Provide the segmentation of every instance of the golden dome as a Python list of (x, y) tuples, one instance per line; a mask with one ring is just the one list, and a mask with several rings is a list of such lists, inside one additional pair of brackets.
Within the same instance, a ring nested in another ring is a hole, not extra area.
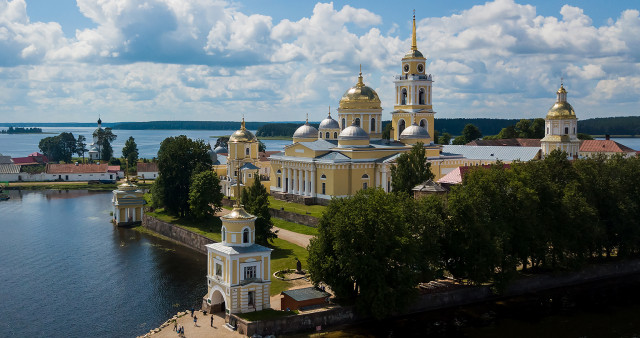
[(567, 93), (562, 84), (557, 93), (558, 98), (556, 102), (549, 110), (546, 117), (548, 119), (576, 119), (576, 115), (574, 110), (572, 106), (566, 101)]
[(241, 129), (236, 131), (230, 136), (229, 141), (229, 142), (234, 143), (245, 143), (256, 142), (257, 140), (256, 136), (251, 133), (250, 131), (245, 128), (245, 124), (244, 117), (242, 120)]
[(358, 83), (345, 92), (340, 101), (339, 105), (340, 109), (381, 109), (381, 102), (377, 94), (374, 90), (363, 83), (362, 73), (360, 71), (358, 79)]
[(245, 209), (240, 205), (236, 205), (230, 213), (221, 217), (222, 219), (229, 220), (246, 220), (255, 219), (256, 217), (252, 215), (245, 211)]

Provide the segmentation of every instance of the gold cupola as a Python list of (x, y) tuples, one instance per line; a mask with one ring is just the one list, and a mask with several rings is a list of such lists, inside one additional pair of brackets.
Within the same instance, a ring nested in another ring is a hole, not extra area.
[(233, 143), (248, 143), (257, 142), (257, 140), (256, 136), (252, 134), (249, 130), (246, 129), (245, 125), (244, 116), (242, 119), (241, 128), (233, 133), (230, 137), (228, 142)]
[(381, 102), (376, 91), (364, 84), (361, 69), (360, 70), (357, 84), (346, 91), (339, 102), (339, 109), (381, 109)]
[(423, 55), (417, 48), (416, 28), (415, 17), (415, 11), (414, 9), (413, 20), (412, 39), (412, 43), (410, 51), (406, 53), (402, 60), (415, 59), (426, 59)]
[(557, 90), (557, 100), (553, 106), (549, 109), (546, 118), (549, 119), (576, 119), (575, 111), (571, 105), (567, 101), (567, 92), (561, 83), (561, 87)]

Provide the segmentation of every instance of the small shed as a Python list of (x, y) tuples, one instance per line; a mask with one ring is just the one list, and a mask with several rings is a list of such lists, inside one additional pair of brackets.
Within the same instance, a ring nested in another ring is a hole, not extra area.
[(281, 309), (297, 310), (304, 307), (325, 304), (330, 296), (330, 294), (315, 287), (309, 287), (305, 288), (284, 291), (280, 294), (283, 295), (281, 301)]
[(427, 181), (414, 187), (412, 190), (414, 194), (414, 198), (417, 199), (423, 196), (433, 194), (445, 194), (448, 190), (442, 186), (438, 183), (431, 180), (431, 179)]

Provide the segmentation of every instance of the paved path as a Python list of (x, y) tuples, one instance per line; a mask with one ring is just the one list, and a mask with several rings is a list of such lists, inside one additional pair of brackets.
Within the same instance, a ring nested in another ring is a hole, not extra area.
[[(315, 236), (300, 234), (295, 232), (280, 228), (274, 226), (273, 229), (278, 231), (278, 238), (279, 238), (304, 248), (306, 248), (309, 244), (310, 239)], [(227, 209), (222, 209), (220, 212), (216, 213), (216, 216), (222, 216), (227, 214), (232, 211)]]
[[(203, 337), (246, 337), (225, 327), (223, 313), (210, 315), (212, 314), (203, 315), (202, 311), (195, 311), (195, 315), (198, 317), (197, 326), (194, 326), (193, 318), (190, 313), (178, 318), (177, 322), (178, 327), (183, 326), (185, 333), (184, 337), (194, 338)], [(159, 338), (168, 337), (172, 338), (179, 337), (178, 335), (174, 330), (173, 322), (168, 326), (162, 328), (160, 332), (150, 335), (151, 338)], [(211, 323), (212, 315), (214, 320), (212, 326)]]

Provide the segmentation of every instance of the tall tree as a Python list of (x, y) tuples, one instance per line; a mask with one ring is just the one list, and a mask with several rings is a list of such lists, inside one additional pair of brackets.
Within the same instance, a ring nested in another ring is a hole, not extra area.
[(452, 137), (450, 133), (445, 132), (439, 137), (438, 142), (438, 144), (447, 145), (449, 145)]
[(72, 133), (64, 132), (56, 136), (43, 138), (39, 143), (39, 149), (53, 161), (63, 161), (68, 163), (71, 162), (72, 156), (76, 151), (76, 140)]
[(159, 172), (159, 176), (155, 183), (160, 191), (162, 198), (162, 203), (168, 212), (182, 216), (188, 216), (190, 212), (188, 200), (191, 177), (195, 174), (205, 171), (211, 170), (211, 159), (208, 154), (209, 146), (202, 140), (192, 140), (183, 135), (175, 137), (169, 137), (162, 141), (158, 154), (157, 160)]
[(423, 143), (417, 142), (412, 148), (410, 152), (399, 155), (397, 159), (397, 165), (391, 165), (391, 179), (392, 191), (400, 193), (405, 193), (409, 194), (416, 185), (434, 178), (434, 174), (430, 171), (430, 163), (427, 162), (426, 153)]
[(86, 141), (86, 137), (83, 135), (78, 135), (78, 137), (76, 143), (76, 153), (78, 156), (82, 156), (82, 161), (84, 164), (85, 160), (85, 153), (88, 151)]
[(466, 142), (467, 143), (478, 139), (482, 137), (482, 134), (479, 128), (474, 125), (469, 123), (470, 124), (466, 124), (462, 131), (462, 135), (463, 135)]
[(338, 298), (355, 302), (360, 311), (371, 314), (378, 318), (385, 317), (396, 311), (402, 311), (415, 294), (417, 283), (423, 273), (424, 260), (430, 258), (420, 256), (421, 244), (411, 226), (415, 205), (413, 199), (405, 195), (389, 194), (378, 188), (361, 190), (351, 197), (333, 199), (320, 219), (318, 226), (318, 236), (310, 240), (308, 264), (312, 279), (316, 284), (322, 282), (330, 286)]
[(262, 141), (258, 140), (259, 144), (259, 152), (265, 152), (266, 150), (266, 146)]
[(105, 139), (102, 143), (101, 148), (100, 156), (102, 160), (106, 162), (110, 161), (113, 156), (113, 150), (109, 141)]
[(265, 187), (260, 181), (258, 171), (256, 171), (253, 183), (248, 189), (244, 188), (242, 194), (241, 201), (247, 211), (257, 217), (255, 224), (256, 237), (256, 241), (258, 244), (267, 245), (269, 241), (273, 241), (273, 239), (277, 238), (277, 234), (273, 230), (273, 225), (269, 211), (269, 195)]
[(138, 160), (139, 154), (138, 150), (137, 145), (134, 138), (130, 136), (125, 143), (125, 144), (122, 151), (122, 155), (128, 162), (130, 167), (131, 166), (135, 166)]
[(229, 136), (220, 136), (216, 141), (214, 148), (221, 147), (228, 149), (228, 146)]
[[(98, 147), (98, 152), (103, 160), (109, 161), (110, 157), (105, 159), (102, 155), (104, 152), (102, 148), (105, 146), (105, 142), (109, 144), (109, 148), (112, 142), (117, 138), (117, 135), (113, 134), (111, 127), (104, 128), (106, 129), (99, 128), (94, 131), (93, 136), (96, 140), (96, 144)], [(112, 151), (106, 155), (112, 156)]]
[(222, 198), (224, 197), (221, 191), (220, 181), (216, 173), (209, 170), (194, 174), (192, 177), (189, 192), (189, 206), (192, 216), (199, 219), (205, 218), (214, 214), (222, 209)]

